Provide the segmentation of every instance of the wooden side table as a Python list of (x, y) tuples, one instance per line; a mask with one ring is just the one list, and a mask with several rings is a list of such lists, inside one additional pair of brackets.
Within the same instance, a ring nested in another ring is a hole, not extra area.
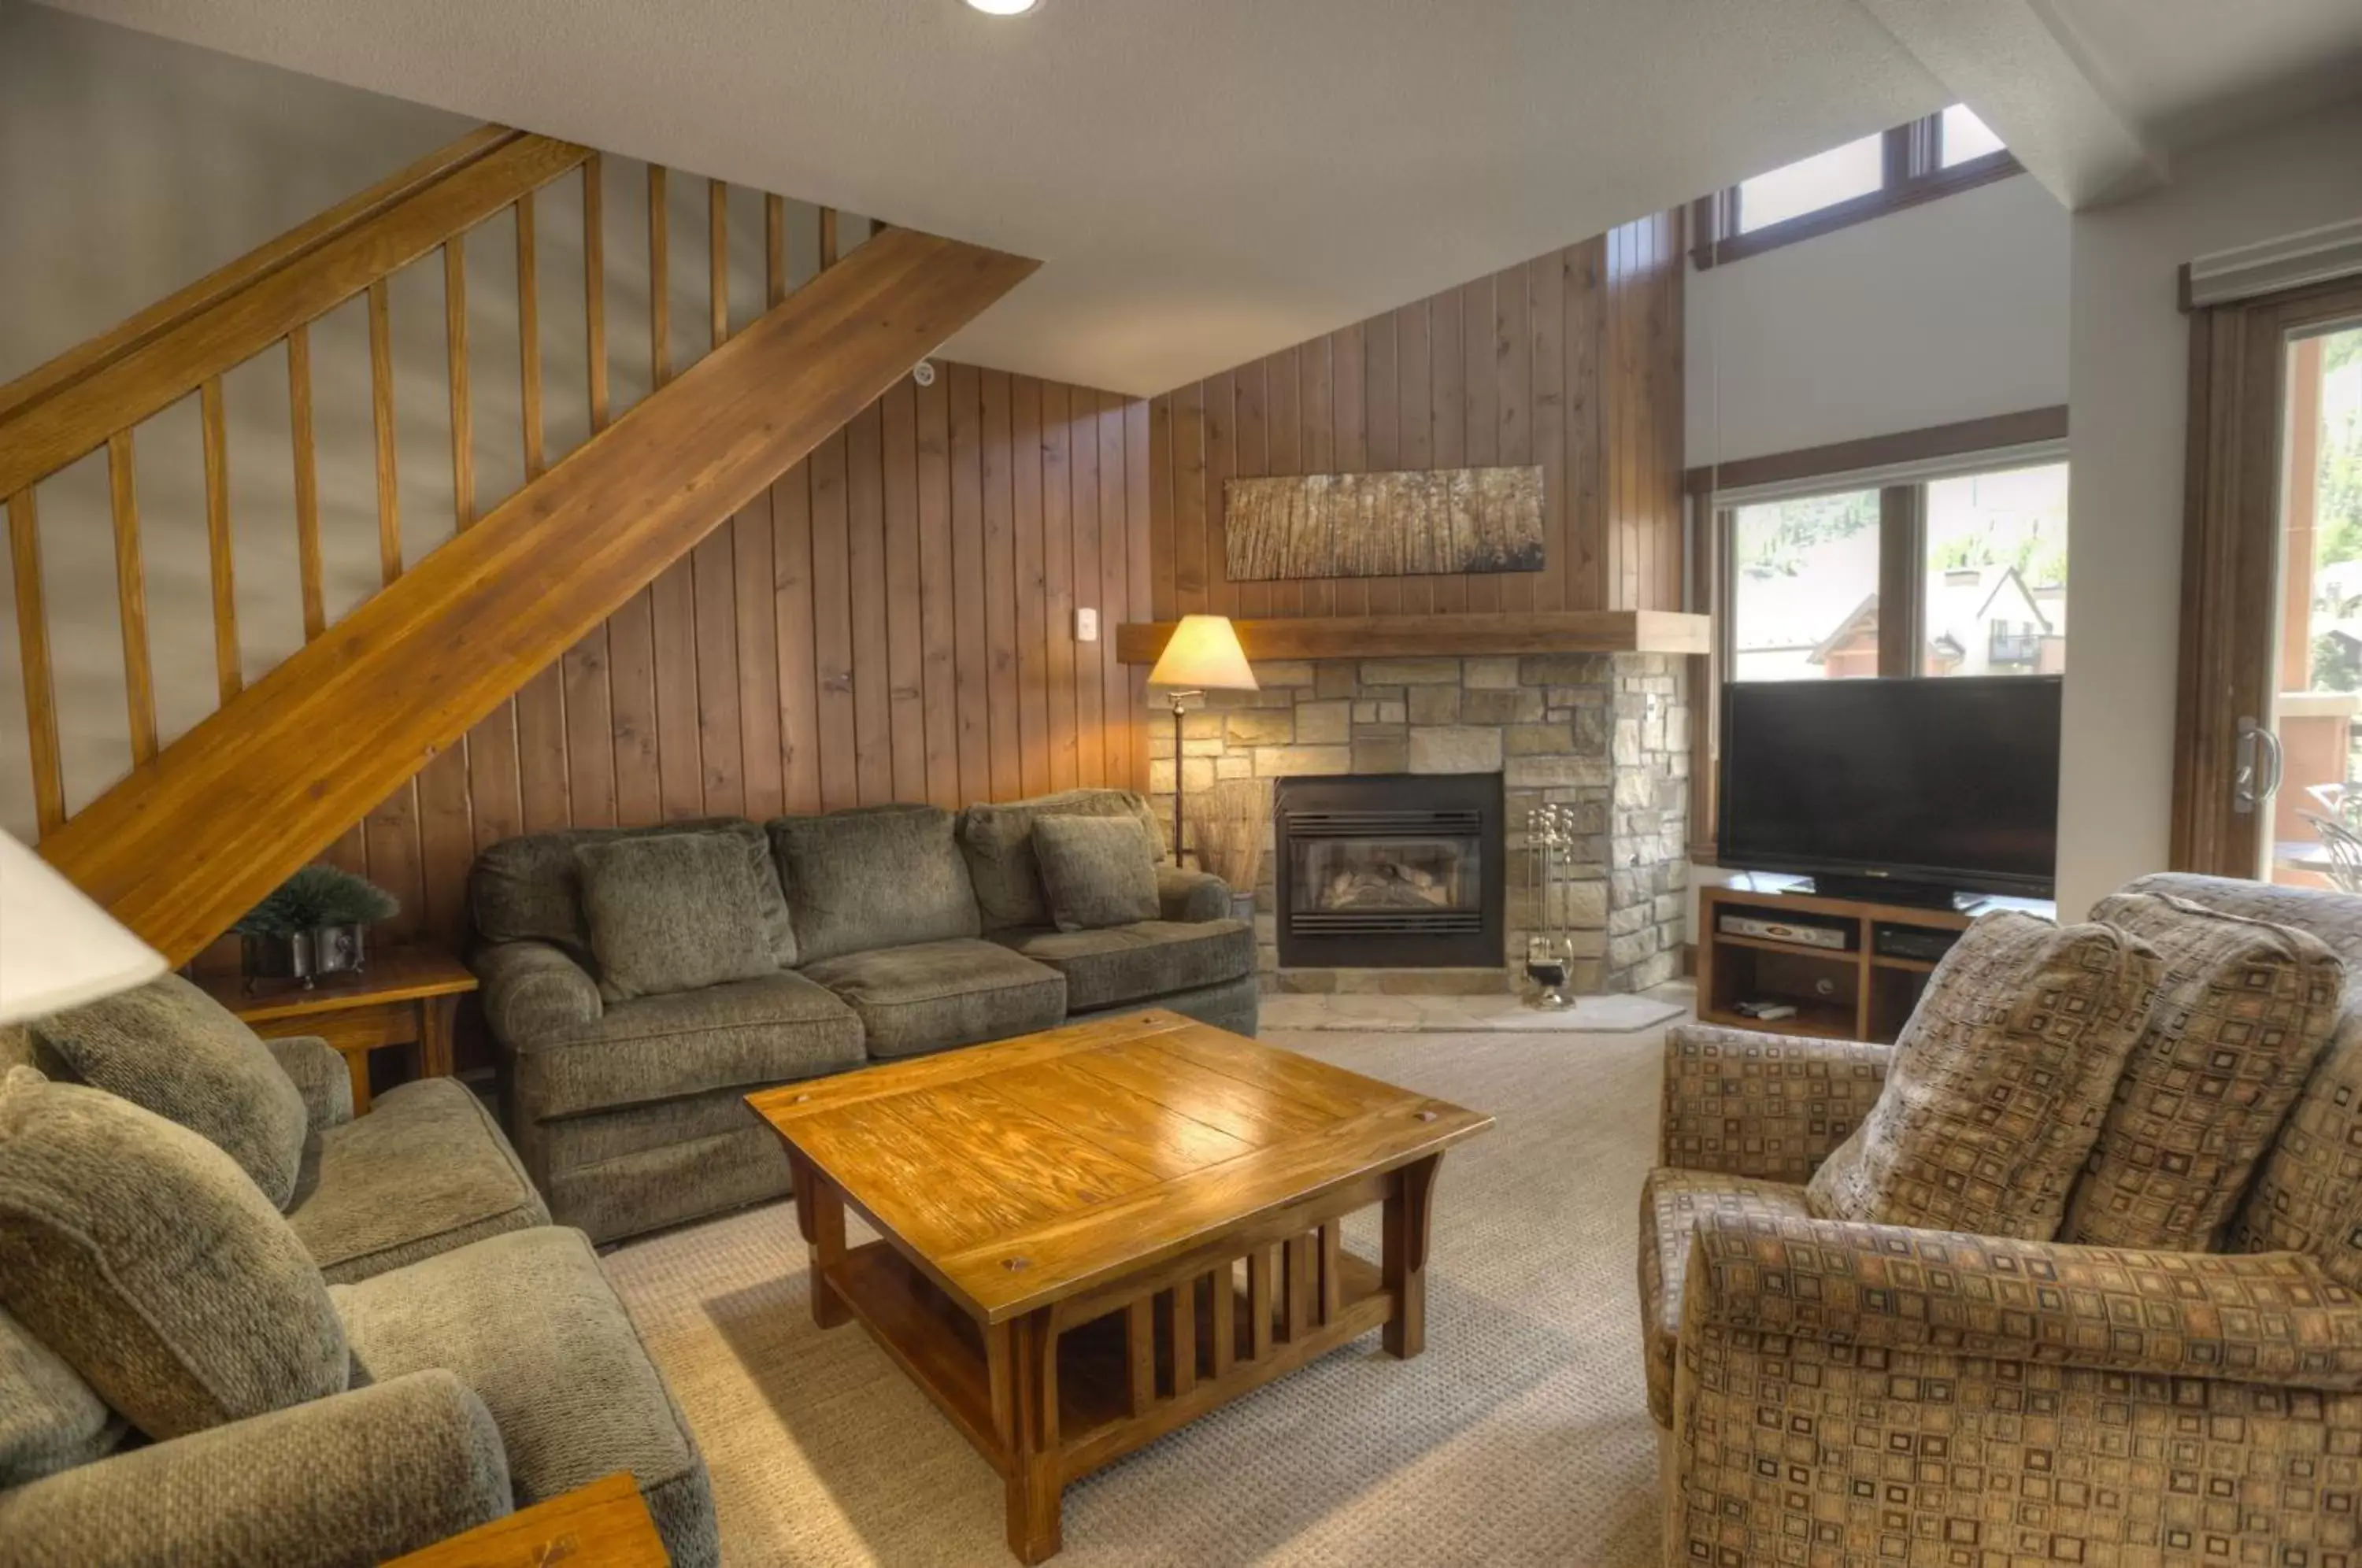
[(620, 1472), (393, 1561), (386, 1568), (544, 1568), (562, 1562), (581, 1568), (664, 1568), (670, 1562), (632, 1474)]
[(208, 992), (265, 1039), (313, 1034), (323, 1038), (344, 1057), (350, 1077), (355, 1115), (366, 1113), (370, 1106), (369, 1063), (370, 1052), (382, 1047), (411, 1046), (419, 1077), (447, 1077), (453, 1072), (453, 1023), (459, 997), (478, 988), (477, 977), (455, 956), (432, 950), (399, 948), (371, 954), (363, 974), (326, 977), (311, 990), (287, 980), (259, 980), (250, 991), (237, 975), (216, 977), (201, 982)]

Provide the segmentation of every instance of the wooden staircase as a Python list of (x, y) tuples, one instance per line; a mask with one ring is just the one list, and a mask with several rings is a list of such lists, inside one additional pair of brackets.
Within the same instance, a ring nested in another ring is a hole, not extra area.
[[(820, 273), (789, 288), (784, 199), (767, 196), (767, 310), (731, 335), (723, 235), (727, 193), (712, 182), (712, 351), (676, 375), (670, 364), (664, 170), (650, 169), (650, 393), (617, 418), (609, 407), (598, 154), (515, 130), (486, 127), (0, 391), (0, 494), (6, 497), (40, 853), (177, 964), (193, 956), (286, 875), (315, 856), (898, 380), (917, 360), (1032, 271), (1035, 262), (911, 231), (886, 228), (838, 258), (836, 215), (820, 213)], [(78, 812), (67, 812), (37, 522), (36, 485), (98, 449), (105, 452), (133, 767)], [(218, 709), (169, 744), (159, 744), (134, 462), (135, 428), (193, 392), (200, 404)], [(221, 377), (241, 362), (282, 345), (287, 362), (305, 646), (248, 686), (239, 655)], [(356, 295), (366, 295), (382, 587), (332, 625), (323, 606), (318, 492), (312, 448), (310, 326)], [(398, 500), (388, 278), (440, 248), (447, 298), (456, 534), (405, 571)], [(476, 517), (462, 251), (466, 231), (506, 207), (516, 210), (524, 469), (523, 488)], [(555, 465), (544, 463), (533, 208), (536, 189), (581, 174), (590, 436)]]

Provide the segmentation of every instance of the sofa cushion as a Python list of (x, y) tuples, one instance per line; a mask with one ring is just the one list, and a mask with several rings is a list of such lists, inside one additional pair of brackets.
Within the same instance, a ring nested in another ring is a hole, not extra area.
[(2362, 1011), (2347, 1011), (2334, 1042), (2283, 1123), (2228, 1234), (2227, 1250), (2237, 1252), (2300, 1251), (2320, 1259), (2323, 1271), (2347, 1287), (2362, 1291)]
[(805, 974), (840, 997), (860, 1018), (872, 1058), (899, 1057), (1019, 1034), (1056, 1025), (1066, 1008), (1065, 982), (1058, 973), (995, 944), (973, 939), (957, 939), (860, 952), (806, 966)]
[(2090, 922), (2062, 928), (2027, 914), (2008, 911), (1977, 920), (1941, 961), (1895, 1045), (1882, 1092), (1864, 1121), (1815, 1173), (1808, 1187), (1817, 1216), (2043, 1241), (2052, 1239), (2061, 1221), (2068, 1195), (2109, 1110), (2116, 1080), (2146, 1022), (2157, 987), (2160, 963), (2152, 949), (2112, 927)]
[(1074, 1013), (1153, 999), (1253, 974), (1255, 963), (1253, 929), (1244, 921), (1228, 920), (1187, 923), (1150, 920), (1098, 930), (1069, 932), (1043, 929), (997, 932), (990, 939), (1035, 962), (1056, 970), (1066, 978), (1066, 1010)]
[(779, 968), (762, 929), (765, 883), (777, 890), (771, 867), (749, 863), (742, 844), (724, 834), (681, 833), (611, 840), (577, 845), (581, 903), (602, 999), (611, 1003), (757, 977)]
[(1053, 924), (1062, 931), (1079, 932), (1155, 919), (1160, 912), (1157, 872), (1153, 844), (1136, 821), (1116, 817), (1047, 816), (1035, 823), (1033, 840)]
[(1130, 790), (1080, 789), (1017, 801), (971, 804), (961, 813), (960, 844), (968, 865), (984, 930), (1053, 924), (1032, 835), (1034, 821), (1046, 815), (1129, 816), (1141, 823), (1158, 858), (1162, 852), (1158, 825), (1142, 798)]
[(2323, 944), (2305, 933), (2165, 896), (2116, 894), (2094, 906), (2091, 918), (2117, 927), (2155, 946), (2164, 966), (2157, 1003), (2115, 1088), (2113, 1101), (2058, 1238), (2076, 1244), (2213, 1252), (2260, 1161), (2334, 1032), (2339, 1017), (2345, 966)]
[(127, 1427), (98, 1395), (59, 1354), (37, 1339), (6, 1310), (0, 1310), (0, 1491), (105, 1456), (119, 1444)]
[(638, 827), (576, 829), (519, 836), (499, 842), (479, 855), (469, 876), (469, 903), (478, 936), (487, 944), (532, 941), (556, 944), (587, 969), (595, 966), (589, 929), (580, 905), (579, 846), (690, 832), (716, 834), (742, 846), (762, 905), (759, 925), (778, 967), (791, 967), (798, 960), (794, 933), (772, 864), (768, 840), (760, 826), (740, 818), (706, 818)]
[(1087, 1011), (1068, 1010), (1067, 1022), (1076, 1022), (1090, 1019), (1135, 1014), (1149, 1006), (1251, 1038), (1258, 1033), (1262, 985), (1259, 976), (1251, 974), (1193, 989), (1159, 995), (1148, 1002), (1134, 1001)]
[(955, 841), (955, 820), (950, 812), (931, 806), (896, 805), (774, 820), (768, 823), (804, 964), (860, 950), (977, 934), (979, 920), (967, 870)]
[(324, 1133), (310, 1148), (288, 1221), (330, 1283), (359, 1280), (496, 1233), (548, 1223), (549, 1211), (478, 1096), (454, 1078), (427, 1078), (404, 1084), (377, 1098), (370, 1114)]
[(116, 1094), (200, 1134), (230, 1154), (277, 1207), (284, 1208), (292, 1192), (306, 1134), (307, 1115), (302, 1094), (253, 1031), (200, 988), (177, 974), (169, 974), (132, 990), (39, 1021), (35, 1031), (81, 1082)]
[(1710, 1212), (1749, 1218), (1795, 1218), (1808, 1215), (1807, 1192), (1803, 1186), (1740, 1177), (1718, 1173), (1658, 1167), (1645, 1178), (1640, 1199), (1639, 1271), (1648, 1401), (1651, 1415), (1661, 1426), (1671, 1426), (1683, 1289), (1691, 1240), (1701, 1216)]
[(285, 1220), (227, 1155), (194, 1132), (95, 1088), (50, 1083), (34, 1069), (15, 1067), (0, 1082), (0, 1303), (144, 1432), (167, 1439), (343, 1390), (348, 1375), (345, 1339), (320, 1273)]
[(825, 988), (797, 973), (782, 971), (754, 979), (617, 1004), (572, 1028), (513, 1040), (513, 1108), (518, 1117), (544, 1119), (660, 1100), (722, 1088), (773, 1084), (855, 1067), (865, 1061), (861, 1021)]
[(624, 1469), (633, 1473), (674, 1564), (700, 1568), (718, 1559), (712, 1506), (704, 1463), (661, 1378), (580, 1231), (545, 1226), (498, 1236), (331, 1291), (346, 1324), (356, 1365), (376, 1383), (430, 1368), (447, 1368), (480, 1397), (500, 1430), (516, 1505), (525, 1507)]

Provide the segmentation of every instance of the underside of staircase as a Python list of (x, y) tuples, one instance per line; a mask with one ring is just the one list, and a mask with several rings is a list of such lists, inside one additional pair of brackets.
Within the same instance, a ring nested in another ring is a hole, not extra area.
[[(894, 383), (925, 355), (1032, 271), (1032, 261), (910, 230), (879, 231), (789, 293), (775, 267), (768, 310), (715, 348), (646, 397), (478, 519), (404, 571), (395, 547), (384, 586), (249, 686), (226, 673), (222, 706), (168, 745), (140, 747), (131, 592), (124, 600), (134, 707), (134, 768), (79, 812), (44, 824), (40, 854), (174, 963), (188, 961), (270, 891)], [(192, 391), (206, 396), (210, 461), (223, 370), (284, 337), (296, 354), (305, 322), (367, 291), (374, 348), (381, 329), (384, 276), (596, 154), (536, 137), (489, 128), (435, 170), (407, 171), (0, 392), (0, 481), (21, 558), (29, 542), (34, 482), (103, 445), (127, 473), (130, 427)], [(116, 511), (119, 562), (127, 520), (136, 585), (136, 511), (127, 519), (127, 479)], [(50, 725), (46, 817), (56, 815), (54, 712)], [(31, 700), (39, 770), (44, 715)]]

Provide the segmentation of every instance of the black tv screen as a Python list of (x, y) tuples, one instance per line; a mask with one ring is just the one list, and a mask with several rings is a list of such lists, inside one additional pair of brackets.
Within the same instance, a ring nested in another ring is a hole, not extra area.
[(2055, 676), (1732, 682), (1722, 690), (1718, 849), (1721, 864), (1733, 868), (1874, 878), (1936, 887), (2037, 897), (2050, 897), (2055, 874), (2062, 681)]

